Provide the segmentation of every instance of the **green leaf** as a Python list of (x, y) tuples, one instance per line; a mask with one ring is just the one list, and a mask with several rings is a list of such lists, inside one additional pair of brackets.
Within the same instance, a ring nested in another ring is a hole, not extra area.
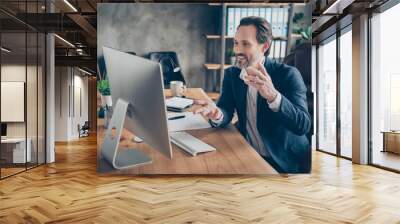
[(97, 87), (99, 91), (102, 95), (110, 95), (109, 81), (107, 80), (102, 80), (97, 83)]
[(227, 57), (231, 57), (235, 56), (234, 50), (232, 49), (227, 49), (226, 53)]

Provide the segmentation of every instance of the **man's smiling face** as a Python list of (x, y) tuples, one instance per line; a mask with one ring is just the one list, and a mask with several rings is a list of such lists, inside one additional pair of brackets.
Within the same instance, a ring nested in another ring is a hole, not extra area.
[(254, 65), (260, 61), (265, 52), (269, 47), (267, 43), (263, 44), (258, 43), (256, 36), (257, 30), (255, 26), (251, 25), (244, 26), (239, 26), (235, 35), (234, 42), (234, 50), (236, 57), (236, 65), (240, 68), (245, 68)]

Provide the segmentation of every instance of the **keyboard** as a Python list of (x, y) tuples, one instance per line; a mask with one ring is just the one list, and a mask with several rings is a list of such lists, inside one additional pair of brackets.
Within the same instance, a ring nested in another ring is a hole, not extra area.
[(193, 156), (195, 156), (199, 153), (214, 151), (216, 150), (215, 148), (193, 136), (185, 132), (171, 132), (170, 135), (171, 142), (173, 143), (185, 151)]

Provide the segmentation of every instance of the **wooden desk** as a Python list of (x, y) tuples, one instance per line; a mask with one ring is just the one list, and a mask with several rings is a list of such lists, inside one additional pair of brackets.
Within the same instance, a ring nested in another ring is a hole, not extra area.
[[(32, 142), (30, 138), (24, 139), (26, 138), (8, 138), (4, 139), (1, 139), (2, 149), (2, 158), (0, 158), (0, 159), (4, 159), (6, 162), (4, 163), (17, 164), (25, 164), (25, 162), (31, 162), (31, 150)], [(25, 150), (25, 145), (27, 146)]]
[(383, 151), (381, 152), (390, 152), (398, 154), (400, 154), (400, 132), (398, 131), (384, 131), (380, 133), (383, 133)]
[[(135, 143), (131, 141), (133, 135), (125, 129), (122, 134), (123, 138), (120, 144), (120, 150), (124, 150), (124, 148), (136, 148), (144, 152), (152, 158), (152, 164), (149, 164), (123, 170), (116, 170), (112, 168), (110, 164), (100, 158), (103, 139), (104, 129), (102, 126), (98, 126), (97, 152), (98, 156), (98, 171), (104, 173), (108, 172), (124, 174), (276, 174), (277, 172), (251, 147), (237, 130), (232, 126), (222, 129), (208, 129), (188, 131), (192, 135), (213, 146), (218, 150), (202, 154), (192, 157), (173, 144), (172, 147), (173, 158), (169, 159), (165, 157), (160, 153), (144, 143)], [(187, 97), (199, 99), (207, 99), (207, 96), (202, 89), (188, 89)], [(171, 95), (166, 90), (166, 97)]]

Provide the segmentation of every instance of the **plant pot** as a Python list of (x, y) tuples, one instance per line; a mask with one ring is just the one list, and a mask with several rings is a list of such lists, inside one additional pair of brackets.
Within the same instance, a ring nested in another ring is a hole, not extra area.
[(98, 118), (104, 118), (105, 114), (104, 108), (102, 107), (101, 106), (98, 112)]
[(101, 95), (101, 99), (102, 105), (103, 107), (107, 106), (111, 107), (112, 105), (112, 99), (110, 95)]

